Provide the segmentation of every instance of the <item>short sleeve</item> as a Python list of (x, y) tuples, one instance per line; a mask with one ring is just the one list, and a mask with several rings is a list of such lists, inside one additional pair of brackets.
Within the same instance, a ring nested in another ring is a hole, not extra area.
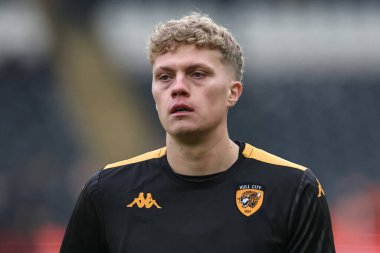
[(88, 252), (95, 253), (103, 253), (107, 252), (105, 247), (102, 220), (102, 216), (99, 201), (99, 193), (98, 188), (99, 172), (91, 178), (84, 187), (81, 192), (75, 206), (67, 227), (61, 247), (60, 253), (84, 253)]
[(297, 190), (292, 207), (288, 226), (289, 230), (289, 243), (286, 252), (293, 253), (307, 253), (311, 252), (316, 253), (334, 253), (335, 249), (330, 215), (328, 206), (322, 186), (314, 175), (308, 168), (302, 177)]

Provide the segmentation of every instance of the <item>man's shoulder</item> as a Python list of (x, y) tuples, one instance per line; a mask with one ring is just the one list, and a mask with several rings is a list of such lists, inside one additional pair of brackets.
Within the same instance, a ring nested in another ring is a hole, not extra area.
[[(245, 143), (242, 153), (243, 157), (248, 161), (249, 165), (244, 164), (245, 172), (249, 171), (250, 173), (246, 173), (243, 175), (252, 175), (256, 177), (257, 181), (261, 180), (262, 184), (268, 187), (275, 186), (280, 189), (288, 189), (287, 191), (292, 197), (295, 193), (295, 191), (302, 191), (307, 188), (313, 196), (321, 196), (323, 190), (318, 180), (311, 170), (308, 168), (293, 162), (287, 160), (263, 150), (255, 147), (249, 144)], [(286, 192), (279, 194), (285, 198), (286, 193)]]
[(145, 153), (128, 159), (113, 163), (106, 165), (103, 170), (106, 170), (119, 167), (135, 164), (154, 159), (157, 159), (162, 157), (166, 155), (166, 147), (162, 147), (164, 148), (161, 148), (151, 151)]
[(246, 143), (242, 152), (242, 155), (246, 158), (251, 159), (267, 164), (285, 167), (293, 168), (301, 171), (305, 171), (308, 169), (307, 168), (303, 166), (293, 162), (287, 160), (275, 155), (261, 149), (255, 147), (250, 144)]
[(98, 180), (99, 184), (99, 188), (103, 192), (110, 192), (117, 193), (121, 187), (125, 187), (128, 184), (131, 188), (136, 183), (135, 179), (142, 176), (144, 177), (149, 176), (156, 175), (157, 171), (162, 171), (157, 169), (161, 167), (160, 158), (166, 155), (166, 148), (160, 148), (128, 159), (113, 163), (109, 164), (100, 170)]

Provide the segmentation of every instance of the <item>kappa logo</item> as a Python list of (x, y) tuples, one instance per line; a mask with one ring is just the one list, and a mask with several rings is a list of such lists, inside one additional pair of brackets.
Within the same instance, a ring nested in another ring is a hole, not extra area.
[(134, 199), (131, 203), (126, 206), (128, 207), (132, 207), (136, 204), (138, 208), (142, 208), (144, 207), (149, 209), (150, 208), (153, 206), (160, 209), (163, 207), (161, 207), (157, 204), (156, 200), (153, 199), (151, 193), (147, 193), (146, 199), (143, 192), (140, 192), (137, 198)]
[(242, 184), (244, 185), (239, 185), (236, 190), (236, 204), (238, 208), (239, 211), (246, 216), (250, 216), (256, 212), (261, 208), (263, 202), (264, 196), (264, 187), (260, 185), (248, 184)]

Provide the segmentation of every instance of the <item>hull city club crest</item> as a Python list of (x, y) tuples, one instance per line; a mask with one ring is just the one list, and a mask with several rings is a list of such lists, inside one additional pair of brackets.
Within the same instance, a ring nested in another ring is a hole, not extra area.
[(242, 184), (237, 187), (236, 192), (236, 204), (239, 211), (246, 216), (249, 216), (253, 214), (258, 211), (261, 207), (263, 202), (264, 196), (264, 187), (260, 185), (250, 184)]

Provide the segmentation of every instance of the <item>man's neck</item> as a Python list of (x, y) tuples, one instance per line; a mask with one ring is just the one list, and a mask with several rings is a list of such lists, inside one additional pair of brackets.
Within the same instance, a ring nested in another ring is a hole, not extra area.
[(224, 136), (224, 138), (208, 138), (207, 140), (203, 140), (199, 142), (194, 142), (190, 144), (182, 141), (167, 134), (166, 140), (167, 150), (167, 159), (173, 171), (178, 174), (195, 176), (215, 174), (227, 170), (238, 159), (239, 151), (239, 146), (229, 139), (228, 135)]

